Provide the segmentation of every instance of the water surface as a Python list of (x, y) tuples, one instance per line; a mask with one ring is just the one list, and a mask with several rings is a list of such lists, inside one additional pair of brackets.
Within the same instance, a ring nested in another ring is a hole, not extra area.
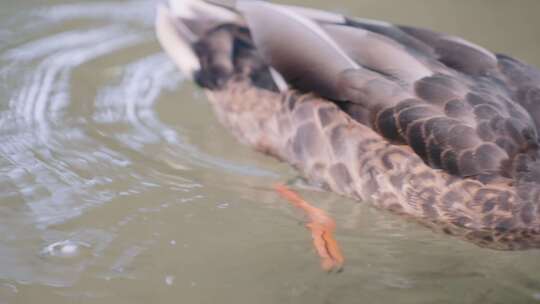
[[(540, 251), (508, 252), (493, 251), (435, 233), (399, 217), (332, 194), (305, 189), (300, 192), (333, 215), (338, 223), (338, 236), (348, 260), (344, 273), (327, 275), (320, 270), (301, 216), (270, 189), (273, 182), (294, 180), (296, 173), (285, 165), (240, 146), (216, 121), (203, 94), (181, 76), (159, 47), (153, 34), (154, 1), (103, 1), (35, 0), (31, 1), (3, 1), (0, 5), (0, 231), (0, 303), (358, 303), (528, 303), (540, 301)], [(536, 16), (540, 8), (539, 1), (422, 1), (365, 0), (361, 1), (301, 1), (294, 3), (324, 8), (353, 15), (427, 27), (459, 35), (497, 51), (507, 53), (540, 66), (540, 21)]]

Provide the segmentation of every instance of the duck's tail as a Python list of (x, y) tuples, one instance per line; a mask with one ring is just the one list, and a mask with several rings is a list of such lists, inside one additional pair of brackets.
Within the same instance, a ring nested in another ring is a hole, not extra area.
[(209, 29), (221, 23), (238, 23), (239, 17), (234, 11), (223, 6), (201, 0), (168, 0), (166, 4), (162, 4), (158, 5), (156, 24), (156, 30), (158, 39), (164, 49), (180, 69), (186, 77), (192, 79), (197, 71), (202, 67), (199, 59), (193, 48), (199, 37)]

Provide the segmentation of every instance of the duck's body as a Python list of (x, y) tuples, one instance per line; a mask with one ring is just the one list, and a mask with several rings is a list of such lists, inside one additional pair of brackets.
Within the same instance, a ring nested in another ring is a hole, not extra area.
[(540, 71), (506, 56), (497, 55), (461, 39), (415, 28), (394, 26), (386, 23), (351, 19), (335, 14), (256, 1), (240, 1), (233, 10), (194, 0), (172, 2), (176, 16), (162, 7), (158, 19), (158, 36), (167, 51), (183, 71), (205, 89), (220, 121), (243, 142), (293, 165), (308, 179), (322, 184), (332, 191), (405, 215), (450, 234), (460, 236), (484, 246), (502, 249), (540, 247), (540, 154), (538, 148), (538, 129), (540, 125)]

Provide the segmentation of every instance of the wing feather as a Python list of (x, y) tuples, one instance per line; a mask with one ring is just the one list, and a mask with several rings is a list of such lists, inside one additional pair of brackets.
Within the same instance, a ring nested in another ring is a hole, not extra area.
[[(318, 94), (337, 104), (354, 119), (374, 129), (394, 144), (407, 145), (427, 163), (455, 175), (484, 179), (490, 176), (511, 176), (514, 162), (527, 153), (538, 153), (538, 131), (540, 124), (540, 71), (523, 63), (506, 56), (494, 54), (486, 49), (460, 38), (423, 29), (393, 25), (388, 23), (343, 17), (342, 15), (298, 7), (272, 4), (259, 1), (238, 1), (237, 9), (244, 18), (257, 51), (264, 62), (281, 83), (280, 90), (294, 89)], [(227, 56), (236, 56), (234, 50), (221, 47)], [(217, 60), (220, 56), (207, 56)]]
[(411, 83), (417, 80), (431, 75), (433, 73), (417, 59), (407, 52), (405, 48), (391, 39), (369, 31), (344, 25), (327, 24), (322, 27), (356, 63), (364, 67), (378, 72), (384, 75), (389, 75), (407, 83)]
[(338, 99), (340, 94), (338, 88), (338, 75), (346, 70), (358, 68), (357, 64), (324, 32), (316, 22), (296, 12), (285, 7), (259, 1), (240, 1), (236, 6), (244, 16), (248, 24), (257, 48), (267, 63), (275, 69), (295, 88), (306, 91), (312, 91), (331, 99)]

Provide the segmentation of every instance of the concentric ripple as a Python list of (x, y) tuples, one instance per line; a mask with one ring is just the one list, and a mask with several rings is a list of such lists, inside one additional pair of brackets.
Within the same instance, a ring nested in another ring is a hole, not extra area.
[[(132, 1), (65, 4), (35, 8), (5, 20), (0, 33), (0, 94), (3, 98), (0, 104), (0, 233), (9, 237), (0, 239), (0, 260), (12, 266), (0, 269), (0, 279), (59, 286), (71, 285), (89, 265), (94, 264), (116, 238), (115, 233), (130, 222), (138, 220), (145, 213), (166, 208), (173, 203), (195, 202), (203, 197), (198, 191), (203, 186), (191, 177), (185, 177), (181, 172), (193, 166), (213, 167), (224, 172), (261, 176), (272, 176), (271, 172), (244, 165), (206, 154), (185, 140), (182, 129), (162, 122), (156, 110), (156, 103), (163, 92), (176, 90), (181, 84), (182, 76), (156, 44), (153, 32), (154, 1)], [(75, 229), (56, 229), (76, 220), (80, 221), (93, 212), (105, 212), (126, 200), (137, 201), (113, 220)], [(114, 272), (127, 262), (122, 255), (139, 255), (154, 240), (150, 238), (132, 241), (109, 270)], [(158, 194), (162, 203), (147, 199)]]

